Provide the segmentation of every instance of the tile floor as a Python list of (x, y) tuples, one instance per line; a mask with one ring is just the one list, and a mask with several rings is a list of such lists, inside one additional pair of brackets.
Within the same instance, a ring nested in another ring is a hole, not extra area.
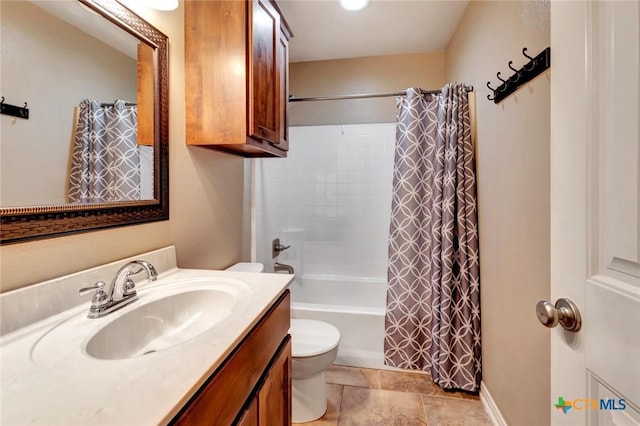
[(304, 426), (394, 426), (398, 425), (417, 426), (490, 426), (491, 423), (478, 397), (473, 395), (461, 392), (445, 392), (434, 384), (429, 376), (422, 373), (404, 372), (359, 368), (333, 365), (326, 372), (328, 399), (327, 413), (320, 419), (314, 422), (304, 423)]

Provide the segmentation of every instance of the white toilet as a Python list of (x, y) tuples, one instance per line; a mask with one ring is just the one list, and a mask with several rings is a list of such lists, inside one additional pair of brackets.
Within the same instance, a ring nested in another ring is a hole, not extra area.
[[(292, 422), (299, 423), (313, 421), (323, 416), (327, 408), (327, 400), (325, 380), (325, 371), (336, 359), (340, 337), (340, 331), (334, 326), (322, 321), (302, 319), (291, 319), (291, 326), (289, 331), (292, 343)], [(259, 263), (238, 263), (227, 269), (228, 271), (247, 272), (263, 272), (264, 266)]]
[(336, 359), (340, 337), (339, 330), (334, 326), (322, 321), (303, 319), (291, 319), (290, 333), (292, 337), (292, 373), (293, 377), (292, 414), (293, 423), (309, 422), (317, 419), (325, 414), (327, 406), (325, 371)]

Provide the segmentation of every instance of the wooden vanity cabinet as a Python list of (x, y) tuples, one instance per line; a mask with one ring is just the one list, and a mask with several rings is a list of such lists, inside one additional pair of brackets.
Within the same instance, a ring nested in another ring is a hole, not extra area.
[(288, 336), (286, 343), (277, 354), (269, 370), (255, 395), (250, 401), (248, 409), (241, 416), (238, 425), (256, 425), (267, 426), (272, 425), (276, 426), (287, 425), (291, 425), (291, 340)]
[(181, 425), (207, 425), (278, 426), (291, 424), (291, 339), (288, 333), (290, 325), (290, 302), (289, 289), (285, 292), (229, 356), (222, 365), (203, 385), (173, 420), (170, 424)]
[(203, 146), (235, 153), (249, 157), (273, 156), (285, 157), (288, 149), (288, 43), (291, 33), (275, 2), (268, 0), (203, 1), (185, 0), (186, 136), (187, 144)]

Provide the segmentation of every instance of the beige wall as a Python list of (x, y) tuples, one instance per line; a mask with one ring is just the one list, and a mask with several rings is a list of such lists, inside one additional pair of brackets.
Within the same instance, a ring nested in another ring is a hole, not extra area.
[(5, 291), (172, 244), (176, 245), (179, 267), (223, 268), (240, 259), (248, 260), (247, 243), (248, 235), (243, 235), (242, 225), (246, 210), (243, 205), (244, 174), (244, 159), (200, 148), (188, 148), (185, 144), (183, 11), (161, 12), (148, 9), (133, 0), (127, 0), (126, 3), (169, 37), (170, 45), (170, 150), (170, 221), (125, 227), (0, 247), (0, 290)]
[(446, 78), (475, 85), (477, 90), (478, 180), (483, 357), (483, 380), (509, 425), (541, 425), (549, 423), (550, 349), (549, 331), (539, 324), (534, 313), (536, 301), (549, 298), (550, 250), (549, 234), (550, 230), (549, 206), (550, 190), (549, 162), (550, 114), (550, 71), (543, 74), (498, 105), (486, 100), (488, 79), (496, 87), (498, 70), (504, 77), (512, 74), (506, 64), (511, 59), (518, 68), (527, 61), (520, 53), (524, 46), (532, 56), (550, 45), (549, 2), (495, 2), (471, 1), (446, 51)]
[[(548, 13), (543, 2), (471, 2), (446, 52), (392, 57), (366, 58), (291, 64), (291, 93), (297, 96), (313, 96), (402, 90), (410, 86), (440, 87), (446, 81), (463, 81), (477, 87), (479, 209), (481, 254), (484, 381), (509, 424), (548, 424), (549, 402), (549, 332), (538, 324), (534, 314), (534, 303), (549, 296), (549, 72), (543, 75), (497, 106), (486, 100), (486, 80), (496, 81), (497, 70), (509, 75), (506, 64), (511, 58), (518, 66), (523, 63), (519, 50), (526, 45), (535, 54), (549, 45)], [(182, 11), (158, 12), (145, 9), (128, 0), (132, 7), (170, 37), (170, 172), (171, 220), (167, 221), (0, 247), (0, 290), (5, 291), (170, 244), (176, 244), (179, 266), (184, 267), (211, 268), (224, 267), (242, 258), (247, 259), (248, 236), (242, 234), (242, 223), (246, 218), (243, 202), (243, 178), (244, 162), (241, 158), (185, 145), (184, 122), (184, 64)], [(291, 108), (292, 125), (385, 122), (394, 121), (394, 104), (392, 98), (383, 106), (375, 107), (366, 99), (368, 112), (362, 113), (360, 104), (332, 102), (296, 104)]]
[[(395, 92), (401, 91), (413, 86), (419, 86), (426, 89), (439, 88), (444, 84), (444, 51), (436, 52), (368, 57), (292, 63), (290, 67), (290, 93), (297, 97), (343, 95), (366, 93)], [(290, 103), (290, 126), (310, 125), (378, 123), (395, 122), (395, 97), (369, 99)]]

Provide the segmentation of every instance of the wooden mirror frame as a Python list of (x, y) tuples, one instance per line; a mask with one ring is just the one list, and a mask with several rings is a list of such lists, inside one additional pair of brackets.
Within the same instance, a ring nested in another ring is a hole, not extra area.
[(115, 0), (77, 0), (114, 24), (155, 49), (154, 106), (154, 200), (147, 200), (81, 205), (70, 204), (0, 208), (0, 245), (54, 237), (115, 227), (169, 219), (168, 135), (168, 37), (136, 14)]

